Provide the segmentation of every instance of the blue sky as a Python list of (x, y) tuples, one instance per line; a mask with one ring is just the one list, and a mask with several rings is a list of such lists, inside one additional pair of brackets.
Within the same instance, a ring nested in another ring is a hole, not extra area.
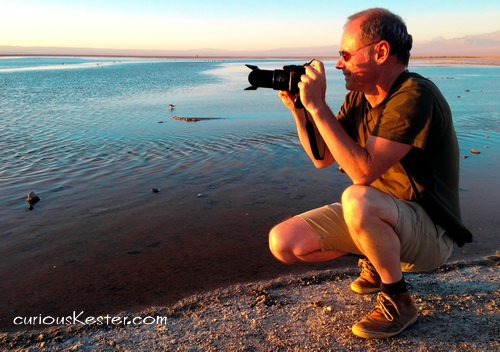
[(302, 1), (294, 0), (163, 0), (0, 0), (0, 45), (82, 47), (128, 49), (153, 49), (176, 50), (211, 48), (233, 50), (260, 50), (291, 47), (303, 47), (339, 44), (346, 17), (360, 10), (371, 7), (385, 7), (403, 17), (415, 41), (426, 41), (441, 36), (449, 39), (467, 35), (488, 33), (500, 30), (500, 0), (465, 1), (461, 0), (449, 1), (429, 0), (409, 1), (347, 1), (325, 0)]

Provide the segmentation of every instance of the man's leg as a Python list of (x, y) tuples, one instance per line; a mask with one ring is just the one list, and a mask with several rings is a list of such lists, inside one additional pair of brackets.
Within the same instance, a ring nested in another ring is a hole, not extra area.
[(398, 334), (411, 325), (417, 320), (418, 314), (408, 293), (401, 269), (401, 245), (400, 240), (394, 229), (398, 221), (399, 211), (393, 197), (369, 186), (355, 185), (350, 187), (343, 193), (342, 200), (345, 219), (354, 241), (358, 247), (371, 262), (381, 277), (382, 283), (382, 292), (378, 295), (376, 308), (367, 316), (352, 327), (353, 334), (365, 338), (384, 338), (393, 336)]
[(398, 209), (392, 197), (389, 195), (375, 188), (367, 186), (354, 185), (345, 190), (342, 196), (342, 204), (344, 213), (344, 217), (353, 239), (357, 246), (370, 261), (377, 270), (381, 278), (383, 283), (388, 284), (397, 282), (402, 279), (401, 262), (400, 255), (401, 249), (399, 237), (394, 231), (398, 218)]
[(318, 237), (307, 223), (302, 219), (298, 217), (293, 217), (277, 225), (270, 231), (269, 238), (269, 242), (270, 250), (276, 258), (285, 263), (293, 263), (298, 261), (309, 262), (320, 262), (332, 260), (346, 254), (346, 252), (335, 250), (330, 250), (322, 251), (320, 245)]

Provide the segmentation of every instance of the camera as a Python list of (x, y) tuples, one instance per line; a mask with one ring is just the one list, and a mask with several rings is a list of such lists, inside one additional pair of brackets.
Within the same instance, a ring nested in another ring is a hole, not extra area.
[(255, 66), (246, 64), (246, 66), (252, 70), (249, 74), (248, 81), (252, 85), (244, 90), (255, 90), (260, 87), (266, 88), (270, 88), (277, 90), (289, 91), (293, 93), (299, 93), (298, 83), (301, 81), (301, 76), (305, 74), (305, 67), (311, 63), (307, 63), (301, 66), (299, 65), (290, 65), (284, 66), (282, 70), (277, 69), (275, 70), (262, 70)]

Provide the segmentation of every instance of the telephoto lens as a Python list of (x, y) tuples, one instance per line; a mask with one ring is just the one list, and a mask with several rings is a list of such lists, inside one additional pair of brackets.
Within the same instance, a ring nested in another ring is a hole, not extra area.
[(252, 70), (249, 74), (248, 81), (252, 85), (244, 90), (255, 90), (260, 87), (265, 88), (270, 88), (277, 90), (289, 91), (293, 93), (299, 93), (298, 84), (300, 81), (302, 75), (305, 74), (305, 66), (292, 65), (284, 66), (282, 70), (260, 70), (257, 66), (249, 65), (245, 65)]
[(249, 65), (245, 65), (252, 70), (249, 74), (248, 81), (252, 85), (244, 90), (255, 90), (260, 87), (265, 88), (274, 88), (274, 71), (268, 70), (260, 70), (257, 66)]

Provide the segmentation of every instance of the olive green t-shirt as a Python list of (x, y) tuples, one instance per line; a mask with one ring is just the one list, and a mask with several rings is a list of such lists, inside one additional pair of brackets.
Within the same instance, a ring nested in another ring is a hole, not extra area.
[(399, 199), (414, 201), (422, 205), (434, 222), (443, 227), (459, 246), (472, 241), (472, 233), (462, 224), (458, 191), (459, 183), (459, 148), (453, 124), (451, 111), (447, 102), (439, 90), (432, 82), (417, 74), (404, 71), (396, 81), (385, 100), (375, 108), (371, 108), (363, 93), (357, 92), (348, 93), (337, 117), (347, 132), (363, 147), (370, 135), (410, 145), (414, 147), (400, 160), (371, 185)]

